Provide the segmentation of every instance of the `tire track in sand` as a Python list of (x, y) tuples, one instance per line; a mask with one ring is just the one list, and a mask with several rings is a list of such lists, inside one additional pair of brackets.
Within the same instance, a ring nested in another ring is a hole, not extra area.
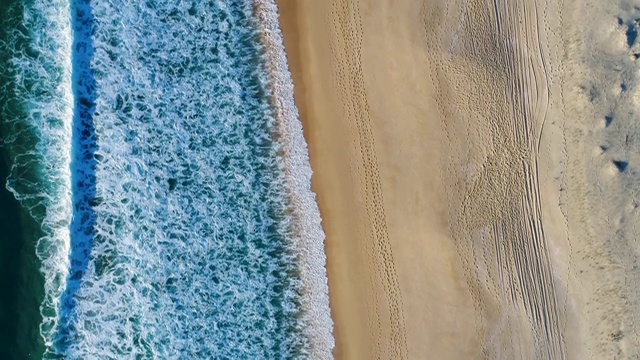
[(539, 32), (537, 6), (530, 0), (463, 0), (446, 2), (440, 26), (429, 25), (425, 19), (425, 33), (435, 64), (435, 84), (445, 137), (444, 142), (449, 151), (446, 180), (452, 236), (462, 262), (466, 268), (466, 278), (477, 313), (477, 334), (484, 344), (480, 354), (485, 358), (565, 359), (566, 353), (560, 322), (564, 308), (558, 305), (552, 267), (542, 219), (538, 163), (540, 141), (549, 101), (549, 80)]

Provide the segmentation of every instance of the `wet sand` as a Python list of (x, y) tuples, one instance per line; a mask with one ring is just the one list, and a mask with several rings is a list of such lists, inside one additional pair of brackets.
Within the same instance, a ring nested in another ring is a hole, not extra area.
[(635, 171), (640, 156), (634, 143), (640, 136), (632, 116), (640, 104), (635, 90), (637, 39), (628, 36), (638, 29), (639, 10), (629, 3), (558, 1), (279, 0), (281, 27), (313, 169), (312, 188), (316, 192), (323, 221), (330, 301), (338, 359), (546, 359), (635, 358), (640, 347), (636, 330), (639, 294), (637, 229), (639, 183)]

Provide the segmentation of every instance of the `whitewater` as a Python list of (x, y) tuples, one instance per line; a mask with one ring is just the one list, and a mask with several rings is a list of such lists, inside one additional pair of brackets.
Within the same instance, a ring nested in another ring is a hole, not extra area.
[(8, 38), (1, 49), (11, 52), (15, 87), (11, 94), (24, 113), (6, 120), (17, 136), (4, 139), (15, 164), (6, 186), (41, 225), (44, 234), (36, 249), (45, 283), (40, 332), (45, 346), (44, 358), (92, 359), (167, 359), (218, 358), (222, 359), (331, 358), (334, 344), (329, 307), (321, 219), (310, 185), (311, 172), (306, 145), (293, 99), (293, 88), (277, 18), (277, 8), (272, 0), (157, 1), (151, 0), (36, 0), (22, 2), (24, 30)]

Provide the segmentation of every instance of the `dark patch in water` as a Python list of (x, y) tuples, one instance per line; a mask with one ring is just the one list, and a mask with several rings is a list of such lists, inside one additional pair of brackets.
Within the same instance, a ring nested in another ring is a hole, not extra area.
[(90, 64), (94, 51), (91, 35), (94, 27), (94, 20), (91, 8), (87, 0), (71, 1), (72, 23), (74, 38), (72, 48), (72, 88), (74, 96), (74, 109), (72, 135), (72, 156), (71, 169), (73, 216), (70, 226), (70, 268), (65, 291), (62, 295), (59, 316), (58, 331), (53, 350), (60, 355), (64, 355), (70, 344), (69, 334), (73, 330), (76, 319), (76, 295), (87, 269), (94, 240), (95, 215), (92, 208), (101, 204), (102, 199), (96, 198), (95, 172), (96, 162), (101, 156), (96, 155), (97, 143), (93, 120), (95, 110), (96, 84)]
[(169, 190), (171, 191), (175, 189), (177, 185), (177, 179), (173, 178), (169, 178), (168, 180)]

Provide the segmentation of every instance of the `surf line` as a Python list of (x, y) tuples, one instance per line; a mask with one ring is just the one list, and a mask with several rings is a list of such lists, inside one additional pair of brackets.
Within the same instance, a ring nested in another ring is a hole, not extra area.
[(302, 311), (302, 321), (304, 325), (305, 336), (310, 346), (311, 357), (318, 359), (331, 359), (335, 341), (332, 333), (333, 323), (330, 315), (327, 278), (325, 264), (324, 241), (325, 235), (321, 226), (320, 212), (310, 185), (312, 172), (309, 161), (309, 155), (297, 109), (294, 102), (293, 81), (289, 71), (283, 39), (278, 20), (278, 8), (273, 0), (254, 0), (254, 18), (258, 28), (260, 41), (264, 47), (262, 61), (267, 71), (268, 77), (266, 85), (270, 92), (270, 101), (276, 122), (276, 130), (275, 139), (282, 148), (281, 160), (283, 164), (285, 183), (292, 221), (288, 238), (297, 254), (297, 266), (303, 286)]

